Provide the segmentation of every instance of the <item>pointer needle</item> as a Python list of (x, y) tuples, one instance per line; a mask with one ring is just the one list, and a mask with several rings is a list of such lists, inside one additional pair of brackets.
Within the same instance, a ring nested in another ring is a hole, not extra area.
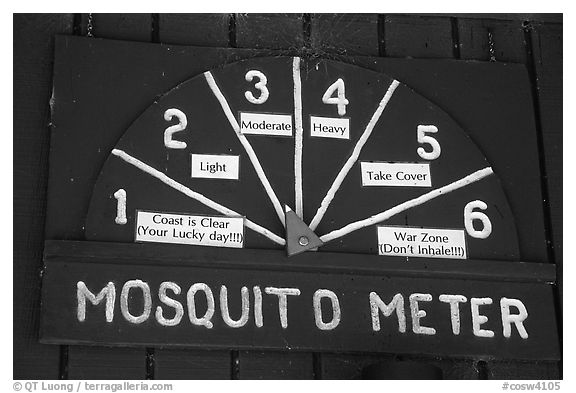
[(324, 244), (319, 238), (298, 216), (289, 206), (285, 205), (286, 238), (286, 251), (288, 256), (296, 255), (303, 252), (314, 249)]

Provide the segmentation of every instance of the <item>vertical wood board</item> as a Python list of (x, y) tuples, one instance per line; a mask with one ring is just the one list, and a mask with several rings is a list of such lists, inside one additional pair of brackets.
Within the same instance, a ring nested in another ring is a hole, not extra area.
[[(96, 13), (91, 15), (92, 33), (94, 37), (122, 40), (149, 42), (152, 36), (152, 21), (151, 14), (104, 14)], [(88, 23), (88, 18), (82, 18)]]
[(59, 347), (47, 346), (38, 344), (40, 290), (41, 284), (43, 236), (46, 202), (49, 132), (49, 101), (51, 93), (52, 60), (55, 34), (72, 32), (73, 14), (15, 14), (13, 18), (14, 26), (14, 99), (13, 166), (14, 174), (13, 191), (13, 228), (14, 232), (13, 255), (13, 299), (14, 303), (13, 324), (13, 378), (18, 379), (54, 379), (59, 377)]
[(154, 379), (163, 380), (215, 380), (230, 379), (231, 371), (231, 358), (230, 351), (222, 350), (205, 350), (175, 349), (156, 348), (154, 354), (155, 362)]
[[(68, 378), (75, 379), (111, 379), (115, 378), (146, 379), (146, 353), (143, 349), (107, 348), (96, 348), (77, 346), (69, 346), (68, 351)], [(95, 14), (81, 14), (81, 25), (80, 33), (95, 37), (149, 42), (152, 36), (152, 20), (150, 14)], [(55, 97), (55, 105), (59, 104), (57, 97)], [(84, 74), (81, 70), (79, 76), (80, 78)]]
[(204, 46), (219, 47), (225, 47), (229, 45), (229, 34), (230, 14), (169, 14), (159, 14), (159, 39), (161, 43), (171, 44)]
[(379, 52), (378, 33), (378, 14), (313, 14), (311, 20), (311, 48), (321, 54), (324, 53), (328, 54), (335, 53), (346, 55), (368, 55), (377, 56)]
[(537, 24), (533, 26), (532, 35), (533, 52), (537, 81), (538, 97), (546, 173), (546, 179), (548, 186), (549, 201), (556, 261), (561, 267), (562, 263), (562, 244), (563, 234), (562, 219), (563, 191), (562, 179), (563, 147), (562, 103), (563, 77), (562, 26)]
[(488, 61), (488, 60), (505, 62), (526, 63), (526, 54), (524, 38), (523, 23), (520, 21), (507, 21), (459, 18), (457, 23), (460, 51), (462, 59), (478, 60)]
[(69, 346), (68, 367), (68, 379), (91, 380), (102, 380), (127, 379), (142, 380), (146, 379), (146, 361), (145, 350), (142, 348), (119, 348), (99, 347), (77, 346)]
[(265, 351), (239, 351), (238, 379), (245, 380), (262, 380), (260, 379), (289, 380), (313, 379), (312, 353), (298, 353)]
[(394, 57), (429, 58), (451, 58), (453, 54), (452, 28), (450, 18), (441, 17), (404, 16), (398, 15), (387, 15), (385, 18), (384, 32), (385, 56)]
[(238, 48), (252, 48), (283, 49), (289, 50), (299, 49), (304, 45), (303, 28), (303, 19), (302, 14), (236, 14), (236, 43)]

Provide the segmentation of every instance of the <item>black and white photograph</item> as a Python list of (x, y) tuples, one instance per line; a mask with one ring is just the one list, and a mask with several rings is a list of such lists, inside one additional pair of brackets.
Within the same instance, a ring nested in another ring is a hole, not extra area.
[[(12, 13), (13, 26), (13, 321), (12, 380), (5, 391), (181, 391), (179, 381), (214, 380), (463, 380), (480, 391), (565, 390), (563, 308), (563, 13), (443, 13), (387, 12), (383, 4), (373, 12), (203, 13)], [(371, 382), (369, 389), (385, 389), (383, 382)], [(388, 385), (410, 391), (410, 385)]]

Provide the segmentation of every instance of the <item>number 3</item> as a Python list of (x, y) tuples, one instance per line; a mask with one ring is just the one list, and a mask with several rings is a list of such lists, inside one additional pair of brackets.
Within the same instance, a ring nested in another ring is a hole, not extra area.
[(266, 86), (267, 82), (267, 78), (262, 72), (255, 70), (251, 70), (246, 73), (245, 77), (246, 81), (251, 82), (255, 76), (260, 80), (255, 85), (256, 89), (260, 90), (261, 94), (256, 99), (251, 91), (246, 91), (245, 96), (248, 101), (254, 104), (262, 104), (266, 102), (269, 96), (269, 91)]
[(427, 152), (423, 147), (419, 147), (417, 150), (418, 155), (422, 158), (428, 160), (432, 160), (436, 159), (440, 156), (441, 150), (440, 144), (436, 139), (431, 136), (425, 135), (427, 133), (438, 133), (438, 128), (433, 125), (418, 125), (417, 130), (417, 139), (418, 143), (422, 144), (427, 143), (432, 147), (432, 152)]

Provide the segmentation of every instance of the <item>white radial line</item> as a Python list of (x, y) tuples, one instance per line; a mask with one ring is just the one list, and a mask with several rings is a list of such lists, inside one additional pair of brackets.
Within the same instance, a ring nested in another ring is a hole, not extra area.
[(303, 218), (303, 190), (302, 167), (303, 143), (303, 131), (302, 108), (302, 92), (300, 70), (300, 57), (293, 57), (294, 103), (295, 138), (295, 157), (294, 162), (295, 184), (295, 212), (298, 217)]
[(339, 238), (359, 229), (379, 223), (388, 219), (395, 215), (414, 207), (425, 203), (440, 196), (476, 182), (494, 173), (491, 166), (477, 171), (461, 179), (437, 189), (435, 189), (416, 198), (407, 201), (387, 210), (365, 219), (353, 222), (339, 229), (328, 233), (320, 237), (323, 242), (327, 242)]
[[(165, 184), (193, 199), (224, 215), (234, 217), (242, 216), (242, 215), (214, 201), (174, 180), (163, 173), (132, 156), (122, 150), (117, 149), (113, 149), (111, 153), (130, 164), (145, 172), (161, 181)], [(268, 238), (278, 244), (285, 245), (285, 240), (267, 229), (244, 217), (244, 225), (250, 229)]]
[(362, 149), (366, 143), (372, 132), (382, 113), (400, 82), (393, 80), (384, 96), (380, 102), (375, 112), (355, 146), (351, 155), (341, 169), (320, 205), (315, 215), (310, 223), (309, 228), (314, 231), (321, 221), (328, 208), (344, 180), (351, 169), (358, 159)]
[(216, 83), (212, 74), (208, 70), (204, 75), (211, 89), (218, 100), (236, 135), (242, 145), (248, 156), (268, 196), (271, 201), (278, 216), (283, 225), (285, 226), (285, 218), (283, 209), (271, 185), (266, 176), (253, 148), (245, 136), (240, 131), (240, 127), (226, 99)]

